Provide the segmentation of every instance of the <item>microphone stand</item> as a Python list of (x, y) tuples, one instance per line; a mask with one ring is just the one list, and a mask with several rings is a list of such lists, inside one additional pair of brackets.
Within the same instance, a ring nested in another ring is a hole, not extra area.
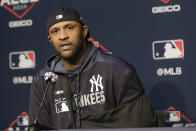
[(44, 103), (46, 96), (49, 85), (51, 82), (51, 80), (48, 80), (47, 83), (46, 88), (44, 92), (44, 95), (41, 102), (38, 113), (36, 118), (33, 122), (33, 124), (29, 126), (28, 131), (39, 131), (43, 129), (47, 130), (51, 130), (52, 128), (42, 125), (41, 126), (38, 122), (39, 115), (44, 104)]
[[(38, 113), (35, 120), (34, 120), (32, 125), (29, 126), (28, 131), (33, 131), (48, 130), (53, 130), (55, 129), (44, 125), (40, 125), (38, 122), (39, 115), (44, 104), (44, 102), (46, 97), (47, 91), (49, 87), (50, 83), (52, 83), (51, 79), (49, 79), (45, 82), (47, 83), (44, 93), (44, 94), (41, 101)], [(54, 70), (56, 66), (56, 65), (60, 60), (60, 55), (57, 55), (55, 58), (55, 62), (54, 66), (52, 70), (53, 73), (54, 71)]]

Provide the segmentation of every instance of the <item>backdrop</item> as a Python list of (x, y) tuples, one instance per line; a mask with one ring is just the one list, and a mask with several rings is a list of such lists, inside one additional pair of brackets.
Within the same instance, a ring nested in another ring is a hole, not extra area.
[(106, 48), (135, 66), (138, 74), (142, 82), (150, 101), (156, 110), (168, 110), (178, 117), (176, 122), (168, 117), (168, 122), (170, 126), (192, 126), (196, 121), (196, 103), (195, 105), (196, 95), (195, 77), (196, 57), (195, 52), (196, 46), (195, 42), (196, 34), (196, 0), (0, 0), (0, 27), (1, 49), (0, 47), (1, 73), (0, 78), (1, 82), (0, 101), (0, 129), (7, 130), (24, 130), (28, 124), (28, 116), (29, 92), (32, 79), (36, 72), (44, 66), (46, 58), (54, 53), (52, 46), (47, 40), (46, 19), (49, 13), (55, 8), (61, 5), (68, 5), (77, 9), (81, 14), (85, 22), (89, 27), (93, 39), (98, 42)]

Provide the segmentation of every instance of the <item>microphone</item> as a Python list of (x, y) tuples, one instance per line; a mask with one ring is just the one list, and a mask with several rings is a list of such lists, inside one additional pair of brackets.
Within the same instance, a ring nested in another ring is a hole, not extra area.
[(53, 66), (52, 72), (46, 72), (44, 76), (44, 78), (46, 82), (46, 86), (43, 97), (42, 98), (38, 112), (38, 113), (34, 121), (33, 120), (33, 124), (29, 126), (28, 131), (33, 131), (48, 130), (53, 130), (55, 129), (44, 125), (40, 125), (38, 122), (39, 115), (44, 104), (45, 99), (46, 97), (47, 91), (49, 87), (49, 86), (51, 83), (55, 83), (58, 77), (55, 73), (53, 73), (57, 63), (61, 60), (61, 56), (60, 55), (56, 55), (55, 59), (54, 68)]

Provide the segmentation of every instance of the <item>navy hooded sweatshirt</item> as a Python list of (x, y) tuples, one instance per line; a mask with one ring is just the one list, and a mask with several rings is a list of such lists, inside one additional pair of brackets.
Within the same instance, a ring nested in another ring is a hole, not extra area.
[(37, 116), (40, 105), (46, 86), (46, 82), (44, 79), (45, 72), (54, 72), (58, 77), (56, 82), (49, 84), (49, 86), (43, 108), (41, 110), (38, 120), (39, 124), (51, 127), (55, 129), (76, 128), (117, 128), (140, 127), (147, 127), (158, 126), (158, 121), (157, 116), (149, 102), (145, 94), (140, 81), (133, 66), (116, 56), (102, 51), (99, 47), (95, 47), (92, 43), (88, 43), (87, 50), (82, 60), (77, 69), (73, 71), (65, 70), (62, 65), (61, 61), (55, 64), (56, 55), (50, 57), (47, 61), (46, 67), (41, 70), (34, 78), (31, 89), (30, 96), (29, 117), (31, 125)]

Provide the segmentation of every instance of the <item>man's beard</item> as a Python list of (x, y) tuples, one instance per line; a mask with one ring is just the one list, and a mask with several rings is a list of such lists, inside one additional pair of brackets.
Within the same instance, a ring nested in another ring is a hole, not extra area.
[(75, 47), (74, 48), (69, 56), (63, 56), (63, 54), (60, 56), (62, 56), (62, 60), (63, 58), (64, 60), (74, 64), (75, 63), (80, 59), (81, 59), (81, 58), (84, 54), (82, 53), (86, 53), (84, 51), (85, 45), (85, 41), (83, 38), (80, 42), (80, 44), (79, 44)]

